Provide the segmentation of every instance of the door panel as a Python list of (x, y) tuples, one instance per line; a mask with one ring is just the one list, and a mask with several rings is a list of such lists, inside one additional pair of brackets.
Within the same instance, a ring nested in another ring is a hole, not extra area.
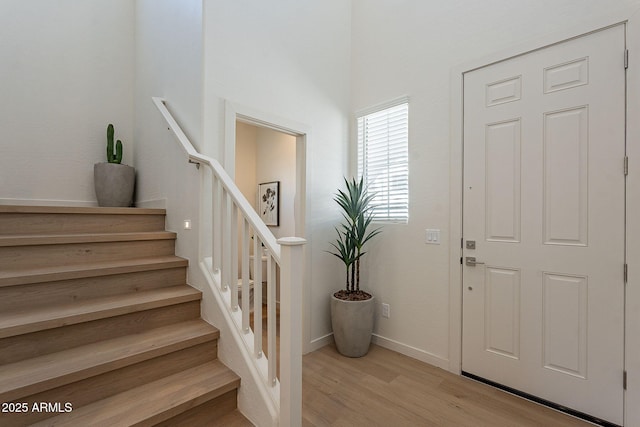
[(479, 264), (463, 266), (463, 371), (597, 417), (622, 425), (623, 390), (622, 385), (624, 339), (624, 177), (622, 165), (625, 153), (625, 72), (624, 67), (625, 27), (620, 25), (469, 72), (464, 77), (464, 202), (463, 225), (465, 240), (476, 240), (475, 249), (464, 249), (464, 256), (476, 257)]
[(520, 119), (487, 125), (486, 138), (486, 193), (486, 220), (487, 240), (493, 241), (518, 242), (520, 238), (521, 175), (520, 148), (521, 130)]
[(587, 379), (587, 334), (588, 330), (587, 319), (587, 278), (583, 277), (561, 275), (545, 273), (543, 285), (543, 318), (544, 326), (543, 333), (544, 367), (556, 371), (581, 378)]
[(577, 245), (586, 246), (588, 238), (587, 222), (588, 180), (588, 120), (589, 114), (587, 105), (575, 108), (544, 114), (544, 170), (543, 174), (544, 188), (544, 220), (543, 227), (546, 244)]
[(485, 285), (486, 289), (485, 302), (485, 321), (486, 325), (485, 344), (485, 350), (501, 355), (518, 359), (520, 351), (520, 329), (519, 325), (520, 317), (520, 275), (518, 270), (502, 269), (489, 266), (486, 270)]

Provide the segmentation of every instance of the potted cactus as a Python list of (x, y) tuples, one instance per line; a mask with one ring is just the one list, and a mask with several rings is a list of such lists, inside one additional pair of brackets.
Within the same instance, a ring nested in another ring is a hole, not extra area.
[(130, 166), (121, 164), (122, 158), (122, 143), (119, 139), (114, 145), (114, 127), (110, 123), (107, 128), (107, 162), (97, 163), (94, 166), (94, 180), (95, 190), (99, 206), (110, 207), (127, 207), (132, 206), (135, 181), (135, 169)]

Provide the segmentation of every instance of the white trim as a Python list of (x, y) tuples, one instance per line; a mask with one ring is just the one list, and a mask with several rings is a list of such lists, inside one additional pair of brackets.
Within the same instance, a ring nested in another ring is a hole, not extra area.
[(310, 353), (328, 345), (334, 342), (333, 336), (333, 332), (330, 333), (315, 339), (310, 342), (309, 345), (305, 350), (304, 354)]
[(298, 137), (310, 134), (310, 126), (289, 120), (270, 113), (261, 111), (226, 100), (225, 103), (225, 109), (224, 156), (224, 166), (228, 173), (233, 179), (235, 176), (235, 149), (236, 137), (235, 128), (236, 120), (248, 124), (266, 128)]
[(97, 201), (88, 201), (66, 200), (38, 199), (26, 199), (0, 198), (0, 205), (32, 206), (45, 206), (86, 207), (97, 207), (98, 205)]
[(462, 178), (463, 168), (462, 157), (463, 101), (462, 97), (463, 91), (463, 71), (456, 69), (452, 72), (451, 81), (450, 164), (450, 175), (449, 179), (450, 187), (450, 213), (449, 217), (450, 241), (449, 245), (450, 251), (449, 263), (450, 267), (449, 278), (449, 341), (448, 345), (449, 361), (448, 371), (457, 374), (461, 374), (462, 338), (462, 273), (461, 269), (462, 245)]
[(407, 356), (437, 367), (446, 370), (449, 364), (448, 360), (441, 357), (425, 351), (376, 334), (372, 334), (372, 343)]
[[(448, 369), (449, 361), (446, 359), (431, 353), (403, 343), (387, 338), (377, 334), (373, 333), (371, 340), (372, 343), (381, 347), (391, 350), (420, 361), (437, 367), (446, 370)], [(310, 351), (315, 351), (334, 342), (333, 336), (333, 332), (313, 340), (311, 343), (311, 347)]]
[(139, 208), (154, 208), (167, 209), (167, 200), (166, 198), (162, 198), (160, 199), (140, 201), (139, 201), (135, 203), (135, 206)]
[(583, 36), (593, 32), (599, 31), (628, 21), (630, 16), (639, 8), (629, 7), (627, 11), (614, 13), (607, 16), (599, 16), (559, 31), (515, 45), (488, 55), (465, 62), (453, 68), (451, 76), (453, 80), (459, 74), (472, 71), (486, 66), (522, 55), (569, 40)]
[(410, 97), (407, 95), (405, 95), (400, 97), (371, 106), (360, 110), (355, 112), (354, 115), (356, 119), (363, 116), (386, 109), (390, 108), (406, 103), (410, 103)]
[(625, 369), (627, 373), (627, 389), (625, 393), (625, 425), (632, 426), (640, 426), (640, 406), (636, 403), (640, 402), (640, 262), (640, 242), (630, 236), (638, 236), (640, 232), (640, 222), (637, 215), (640, 210), (640, 142), (640, 123), (637, 119), (640, 115), (640, 75), (638, 71), (640, 67), (640, 9), (629, 18), (627, 28), (627, 49), (629, 49), (629, 66), (627, 72), (627, 141), (626, 148), (630, 163), (629, 173), (627, 177), (626, 236), (626, 253), (628, 268), (628, 277), (626, 289), (625, 314)]
[(224, 135), (223, 160), (223, 165), (231, 178), (235, 180), (235, 153), (236, 133), (236, 129), (237, 107), (229, 101), (225, 101)]

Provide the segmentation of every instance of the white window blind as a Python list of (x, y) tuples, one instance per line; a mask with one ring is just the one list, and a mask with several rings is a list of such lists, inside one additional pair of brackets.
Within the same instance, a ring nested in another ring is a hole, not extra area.
[(358, 176), (363, 177), (369, 192), (377, 194), (373, 202), (374, 207), (373, 212), (375, 221), (408, 222), (408, 102), (406, 98), (380, 109), (357, 117), (358, 137)]

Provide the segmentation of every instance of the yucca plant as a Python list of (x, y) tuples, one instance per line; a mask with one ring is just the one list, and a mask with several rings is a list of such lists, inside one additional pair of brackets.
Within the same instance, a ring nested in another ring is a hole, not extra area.
[(362, 177), (360, 180), (344, 178), (347, 191), (339, 190), (334, 199), (341, 208), (344, 221), (336, 230), (338, 237), (337, 241), (331, 244), (336, 251), (329, 252), (344, 262), (346, 273), (346, 294), (360, 293), (360, 260), (366, 252), (362, 249), (368, 241), (381, 232), (379, 228), (371, 230), (370, 226), (373, 218), (371, 202), (376, 195), (368, 193)]

